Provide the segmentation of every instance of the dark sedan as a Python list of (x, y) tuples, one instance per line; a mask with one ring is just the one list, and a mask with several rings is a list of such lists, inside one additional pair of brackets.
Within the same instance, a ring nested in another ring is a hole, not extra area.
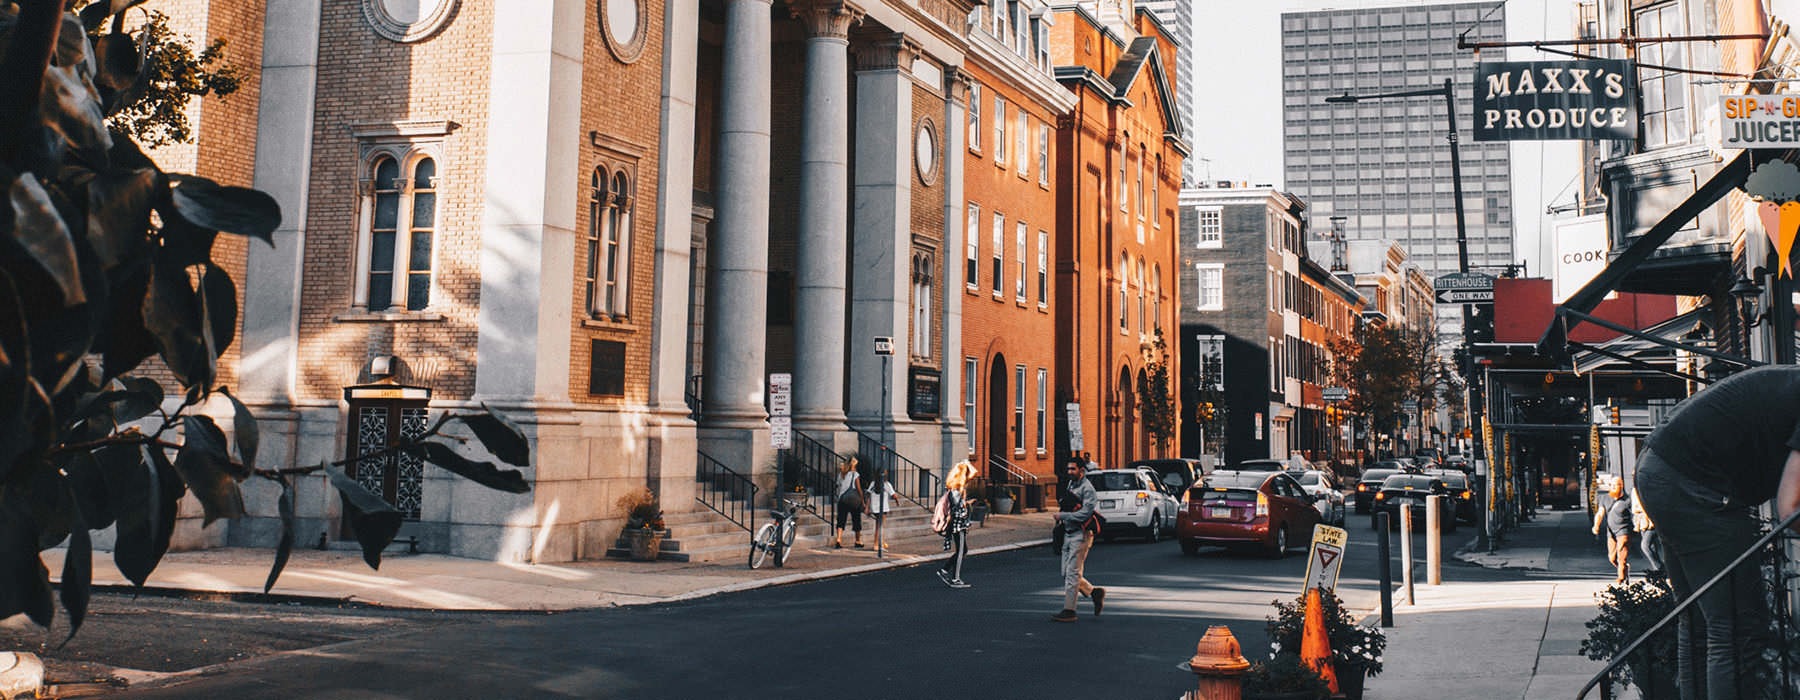
[(1443, 481), (1447, 489), (1458, 520), (1470, 523), (1478, 522), (1479, 504), (1468, 476), (1459, 471), (1445, 469), (1433, 475)]
[(1369, 513), (1375, 496), (1379, 491), (1383, 482), (1389, 477), (1403, 472), (1398, 468), (1372, 468), (1364, 472), (1355, 489), (1354, 498), (1354, 511), (1359, 514)]
[[(1375, 513), (1388, 512), (1390, 529), (1398, 529), (1400, 521), (1400, 509), (1403, 505), (1411, 510), (1414, 531), (1425, 530), (1426, 498), (1435, 494), (1452, 498), (1450, 491), (1442, 479), (1426, 475), (1412, 474), (1397, 474), (1386, 478), (1376, 494), (1372, 509)], [(1444, 532), (1455, 532), (1457, 520), (1455, 509), (1447, 502), (1440, 512), (1440, 526)], [(1379, 519), (1372, 514), (1371, 527), (1379, 527)]]

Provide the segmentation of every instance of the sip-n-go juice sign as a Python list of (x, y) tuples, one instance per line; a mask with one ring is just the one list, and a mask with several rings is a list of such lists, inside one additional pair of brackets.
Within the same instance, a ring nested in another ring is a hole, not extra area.
[(1733, 95), (1721, 97), (1721, 144), (1727, 148), (1754, 148), (1787, 147), (1800, 145), (1800, 96), (1784, 95)]

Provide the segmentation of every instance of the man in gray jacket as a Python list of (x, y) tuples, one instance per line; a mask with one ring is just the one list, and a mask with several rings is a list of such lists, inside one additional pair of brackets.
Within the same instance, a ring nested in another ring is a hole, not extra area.
[(1095, 615), (1101, 614), (1107, 589), (1093, 586), (1083, 576), (1086, 558), (1096, 532), (1092, 531), (1098, 493), (1085, 477), (1086, 465), (1078, 459), (1071, 459), (1066, 468), (1068, 480), (1065, 487), (1074, 509), (1059, 513), (1058, 520), (1065, 534), (1061, 557), (1061, 561), (1065, 598), (1064, 608), (1050, 619), (1059, 622), (1074, 622), (1077, 618), (1075, 607), (1079, 595), (1086, 595), (1092, 600)]

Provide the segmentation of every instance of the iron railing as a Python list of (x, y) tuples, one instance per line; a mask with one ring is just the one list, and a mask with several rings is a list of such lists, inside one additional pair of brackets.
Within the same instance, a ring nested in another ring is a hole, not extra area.
[(701, 416), (703, 407), (702, 390), (702, 375), (697, 374), (688, 377), (684, 392), (686, 403), (690, 411), (690, 418), (697, 420)]
[[(786, 453), (787, 463), (783, 465), (781, 497), (801, 503), (801, 507), (830, 525), (834, 514), (838, 468), (847, 460), (829, 447), (795, 429), (791, 448)], [(804, 495), (793, 492), (796, 485), (804, 488)]]
[(899, 454), (880, 441), (860, 431), (855, 431), (858, 438), (859, 461), (864, 465), (864, 482), (868, 484), (876, 469), (885, 469), (899, 496), (927, 510), (932, 509), (944, 490), (942, 479), (934, 472)]
[(701, 487), (697, 491), (695, 500), (747, 531), (754, 531), (755, 495), (758, 489), (751, 479), (727, 467), (722, 463), (703, 452), (699, 452), (696, 468), (697, 480)]
[(987, 480), (993, 485), (1008, 488), (1016, 486), (1023, 488), (1022, 507), (1042, 509), (1044, 505), (1044, 490), (1039, 477), (1017, 466), (1002, 456), (990, 454), (988, 458)]
[[(1680, 601), (1657, 622), (1631, 642), (1612, 659), (1605, 668), (1584, 684), (1578, 693), (1577, 700), (1585, 700), (1588, 693), (1596, 687), (1601, 688), (1602, 699), (1609, 700), (1613, 697), (1612, 678), (1621, 665), (1628, 663), (1635, 654), (1647, 654), (1649, 649), (1639, 650), (1653, 637), (1662, 632), (1716, 585), (1725, 580), (1751, 557), (1765, 554), (1765, 547), (1775, 559), (1774, 568), (1777, 574), (1773, 582), (1777, 589), (1774, 596), (1777, 609), (1771, 611), (1773, 617), (1784, 625), (1778, 643), (1777, 661), (1780, 665), (1781, 687), (1792, 689), (1793, 677), (1790, 632), (1785, 626), (1788, 615), (1778, 608), (1786, 608), (1787, 598), (1785, 589), (1790, 579), (1780, 547), (1769, 547), (1770, 543), (1784, 536), (1800, 517), (1800, 509), (1781, 521), (1690, 595)], [(1644, 700), (1657, 700), (1645, 679), (1636, 679)], [(1694, 662), (1703, 666), (1706, 662), (1703, 655)], [(1652, 663), (1672, 663), (1672, 660), (1657, 659)], [(1756, 569), (1761, 575), (1761, 566)]]

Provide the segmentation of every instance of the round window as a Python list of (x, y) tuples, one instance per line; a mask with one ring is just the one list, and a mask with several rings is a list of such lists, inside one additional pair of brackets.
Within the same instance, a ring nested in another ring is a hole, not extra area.
[(642, 53), (646, 43), (647, 15), (639, 0), (598, 0), (598, 17), (604, 38), (609, 49), (619, 61), (627, 63), (635, 61)]
[(927, 185), (932, 184), (935, 178), (935, 170), (937, 158), (937, 147), (934, 123), (928, 118), (922, 118), (919, 122), (916, 130), (915, 145), (915, 165), (918, 176), (923, 183)]
[(385, 38), (400, 42), (414, 42), (430, 37), (443, 27), (454, 13), (459, 0), (363, 0), (362, 5), (365, 17), (372, 29)]

